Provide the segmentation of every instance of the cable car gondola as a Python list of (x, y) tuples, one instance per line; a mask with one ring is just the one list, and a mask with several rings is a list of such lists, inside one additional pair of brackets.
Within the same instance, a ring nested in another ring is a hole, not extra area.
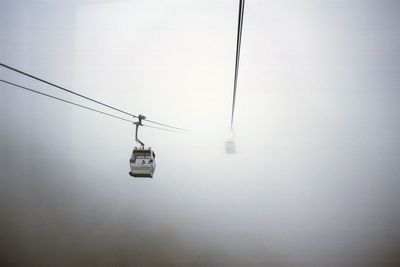
[(135, 177), (152, 178), (155, 170), (156, 165), (155, 162), (155, 154), (152, 150), (151, 148), (139, 148), (135, 147), (132, 152), (130, 163), (131, 171), (128, 173), (133, 177)]
[(225, 152), (228, 154), (232, 154), (236, 153), (235, 135), (233, 128), (231, 128), (231, 134), (232, 134), (230, 138), (225, 142)]
[(130, 162), (130, 170), (129, 175), (136, 178), (152, 178), (156, 167), (155, 157), (155, 153), (153, 151), (150, 147), (145, 148), (144, 143), (138, 139), (138, 129), (142, 124), (142, 119), (146, 118), (142, 115), (138, 115), (138, 121), (134, 123), (136, 127), (135, 134), (135, 142), (139, 143), (139, 147), (134, 147), (131, 155)]
[(229, 140), (227, 141), (226, 141), (225, 145), (225, 149), (226, 153), (230, 154), (234, 154), (236, 152), (236, 148), (235, 143), (233, 140)]

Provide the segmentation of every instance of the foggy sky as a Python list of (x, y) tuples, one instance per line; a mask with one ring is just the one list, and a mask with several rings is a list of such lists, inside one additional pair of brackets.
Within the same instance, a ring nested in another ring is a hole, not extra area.
[[(397, 1), (272, 1), (246, 0), (235, 119), (236, 155), (224, 154), (224, 142), (231, 137), (229, 123), (232, 96), (238, 1), (186, 1), (182, 0), (112, 1), (91, 0), (83, 1), (0, 1), (0, 61), (135, 114), (144, 114), (150, 119), (192, 129), (192, 134), (182, 135), (145, 128), (140, 130), (141, 139), (157, 153), (157, 168), (153, 179), (132, 179), (128, 174), (130, 153), (134, 145), (134, 129), (132, 125), (23, 91), (0, 83), (0, 265), (17, 266), (35, 265), (154, 266), (394, 266), (399, 265), (400, 223), (399, 195), (400, 161), (400, 108), (398, 104), (400, 75), (399, 5)], [(99, 107), (1, 68), (0, 78), (94, 107)]]

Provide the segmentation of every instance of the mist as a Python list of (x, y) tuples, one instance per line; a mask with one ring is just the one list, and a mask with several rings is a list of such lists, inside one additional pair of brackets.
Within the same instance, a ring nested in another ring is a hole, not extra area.
[[(195, 1), (173, 0), (122, 1), (88, 0), (76, 1), (6, 0), (0, 2), (0, 61), (109, 104), (153, 120), (191, 129), (190, 134), (180, 134), (147, 128), (140, 128), (141, 141), (155, 150), (157, 166), (153, 179), (134, 179), (128, 175), (130, 154), (134, 145), (134, 125), (120, 121), (21, 90), (5, 84), (0, 83), (0, 265), (5, 266), (265, 266), (398, 266), (400, 245), (400, 194), (400, 105), (399, 5), (397, 1), (246, 1), (234, 127), (236, 154), (226, 154), (224, 144), (231, 136), (229, 127), (232, 96), (238, 1)], [(109, 112), (101, 107), (0, 67), (0, 78), (47, 93)]]

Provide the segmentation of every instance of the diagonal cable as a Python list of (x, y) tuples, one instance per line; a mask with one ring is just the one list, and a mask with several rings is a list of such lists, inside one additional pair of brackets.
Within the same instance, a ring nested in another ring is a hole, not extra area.
[(244, 8), (245, 0), (240, 0), (239, 5), (238, 26), (237, 36), (236, 53), (235, 69), (234, 80), (233, 99), (232, 103), (231, 122), (231, 131), (233, 128), (234, 116), (236, 99), (237, 83), (238, 78), (239, 62), (240, 55), (241, 41), (243, 22)]
[(176, 130), (172, 130), (164, 128), (152, 126), (144, 124), (142, 126), (150, 128), (155, 129), (166, 131), (171, 132), (182, 134), (189, 134), (186, 132)]
[(131, 113), (122, 110), (117, 108), (101, 102), (92, 98), (86, 96), (73, 91), (63, 87), (50, 82), (36, 76), (32, 75), (20, 70), (2, 63), (0, 61), (0, 66), (2, 66), (6, 68), (26, 76), (34, 79), (52, 86), (59, 89), (78, 96), (91, 101), (109, 108), (125, 114), (133, 117), (136, 118), (137, 116)]
[(31, 92), (34, 93), (48, 97), (66, 103), (76, 106), (92, 111), (105, 115), (118, 119), (129, 122), (133, 122), (134, 121), (130, 120), (108, 113), (95, 109), (79, 104), (66, 100), (60, 98), (32, 89), (7, 81), (0, 79), (0, 82), (2, 82)]
[[(34, 79), (59, 89), (78, 96), (98, 104), (102, 105), (106, 107), (122, 113), (134, 117), (132, 118), (137, 118), (138, 116), (126, 111), (120, 109), (109, 105), (94, 99), (81, 94), (63, 87), (50, 82), (43, 79), (10, 66), (0, 62), (0, 66), (4, 67), (13, 71)], [(151, 123), (170, 128), (183, 131), (188, 131), (188, 130), (170, 125), (150, 120), (146, 119), (144, 119), (150, 123)]]
[[(0, 82), (17, 87), (24, 90), (44, 96), (66, 103), (83, 108), (84, 109), (92, 111), (101, 114), (114, 118), (128, 122), (134, 123), (134, 121), (123, 118), (112, 114), (95, 109), (70, 101), (41, 92), (12, 82), (1, 79), (0, 78)], [(187, 134), (185, 132), (158, 127), (156, 127), (148, 125), (142, 125), (142, 126), (154, 129), (166, 131), (183, 134)]]
[(189, 131), (189, 130), (173, 126), (166, 124), (161, 123), (154, 121), (146, 119), (143, 119), (146, 121), (150, 123), (156, 124), (158, 125), (167, 127), (182, 131)]

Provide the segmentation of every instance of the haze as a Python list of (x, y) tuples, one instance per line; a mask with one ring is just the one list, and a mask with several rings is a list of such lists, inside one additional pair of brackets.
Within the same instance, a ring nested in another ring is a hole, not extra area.
[[(144, 114), (150, 119), (191, 129), (192, 133), (184, 135), (145, 128), (140, 130), (140, 138), (156, 152), (157, 168), (153, 179), (132, 179), (128, 174), (130, 153), (134, 144), (134, 125), (74, 107), (3, 84), (0, 87), (0, 265), (5, 266), (265, 266), (399, 266), (400, 236), (399, 182), (400, 168), (400, 121), (399, 90), (400, 74), (399, 3), (395, 1), (272, 1), (246, 0), (235, 121), (236, 155), (225, 154), (224, 143), (230, 136), (229, 125), (232, 96), (238, 1), (220, 0), (73, 1), (3, 0), (0, 4), (0, 61), (135, 114)], [(0, 78), (94, 107), (99, 107), (0, 67)]]

